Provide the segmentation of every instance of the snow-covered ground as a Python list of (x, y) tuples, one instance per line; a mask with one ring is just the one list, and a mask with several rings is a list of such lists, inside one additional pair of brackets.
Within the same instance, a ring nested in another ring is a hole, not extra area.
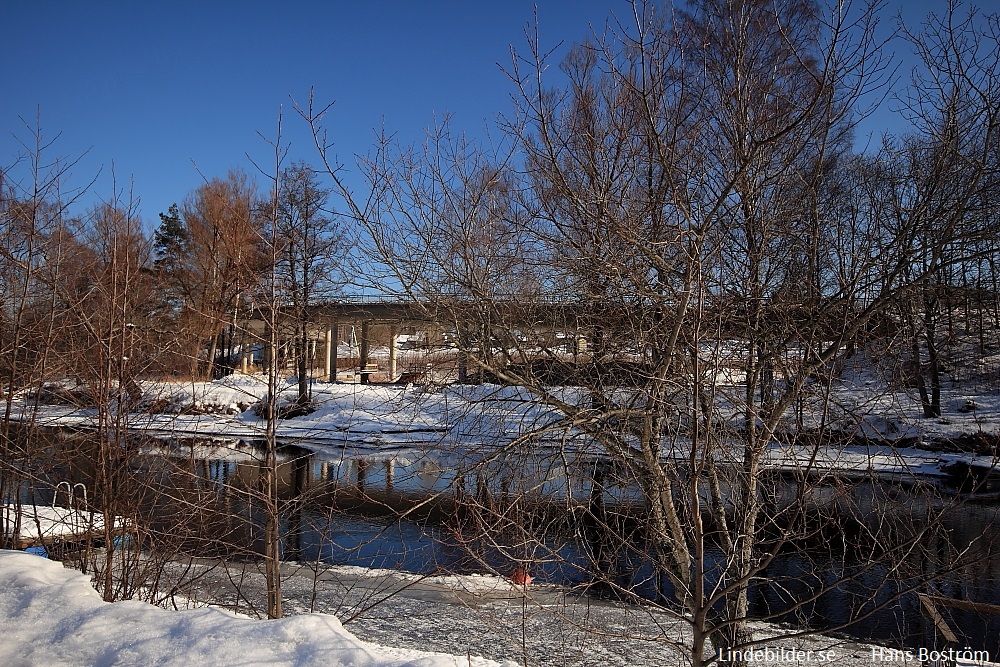
[[(230, 604), (235, 600), (259, 603), (265, 595), (262, 578), (250, 564), (244, 572), (203, 565), (200, 600), (173, 597), (163, 603), (181, 608), (173, 612), (139, 601), (104, 603), (84, 575), (45, 559), (19, 552), (0, 551), (0, 664), (10, 667), (171, 665), (209, 667), (233, 665), (355, 667), (489, 667), (528, 664), (543, 667), (657, 667), (682, 663), (687, 644), (684, 624), (655, 609), (577, 597), (555, 588), (519, 587), (493, 577), (417, 577), (396, 572), (343, 567), (325, 569), (315, 574), (323, 582), (314, 595), (313, 570), (292, 564), (284, 564), (286, 610), (294, 615), (278, 620), (255, 620), (206, 604)], [(756, 633), (764, 648), (821, 652), (841, 667), (872, 665), (872, 646), (821, 636), (767, 640), (781, 629), (760, 624)], [(236, 579), (242, 583), (238, 596), (229, 588)], [(349, 632), (333, 613), (349, 618)], [(345, 612), (364, 607), (362, 614)], [(311, 608), (331, 613), (309, 613)]]
[[(496, 660), (511, 660), (534, 667), (655, 667), (683, 665), (691, 642), (684, 622), (652, 605), (628, 604), (593, 598), (562, 587), (545, 585), (515, 586), (491, 576), (434, 576), (426, 578), (400, 572), (328, 565), (315, 572), (309, 565), (284, 564), (286, 608), (295, 614), (311, 609), (314, 575), (321, 581), (315, 603), (318, 610), (354, 618), (347, 626), (364, 639), (413, 648), (419, 647), (459, 654), (483, 655)], [(755, 635), (766, 646), (819, 651), (833, 650), (841, 667), (871, 667), (871, 647), (848, 640), (821, 636), (802, 638), (777, 638), (789, 629), (758, 623)], [(203, 585), (201, 591), (213, 590), (214, 600), (238, 604), (240, 598), (261, 604), (265, 596), (262, 577), (255, 567), (227, 571), (202, 565), (203, 582), (212, 581), (216, 586)], [(238, 597), (229, 582), (235, 579), (245, 584)]]
[[(514, 667), (658, 667), (684, 664), (689, 641), (684, 622), (653, 607), (594, 599), (552, 586), (518, 586), (493, 576), (420, 576), (389, 570), (283, 563), (285, 619), (261, 621), (228, 609), (263, 605), (266, 592), (258, 564), (174, 563), (163, 572), (164, 582), (181, 573), (198, 575), (199, 587), (188, 596), (176, 594), (158, 600), (164, 608), (137, 601), (104, 603), (84, 575), (45, 559), (19, 552), (0, 551), (0, 663), (6, 667), (79, 666), (134, 667), (143, 666), (218, 667), (236, 665), (307, 667)], [(822, 635), (783, 637), (788, 628), (755, 623), (756, 650), (785, 656), (785, 660), (761, 660), (762, 664), (820, 664), (848, 667), (915, 664), (912, 660), (886, 658), (918, 650), (912, 647), (883, 647)], [(809, 661), (787, 659), (790, 655), (811, 656)], [(958, 662), (962, 665), (996, 665), (992, 663)]]
[[(1000, 365), (996, 357), (975, 356), (976, 364), (968, 361), (961, 367), (956, 366), (944, 380), (941, 395), (942, 416), (938, 418), (924, 418), (917, 388), (897, 388), (898, 381), (892, 377), (898, 372), (888, 360), (881, 360), (867, 353), (859, 353), (845, 361), (837, 378), (832, 383), (829, 413), (835, 425), (846, 430), (852, 430), (860, 436), (891, 441), (939, 441), (977, 434), (995, 435), (1000, 433), (1000, 388), (997, 384), (996, 370)], [(984, 364), (995, 370), (988, 373), (982, 371), (977, 375), (973, 371)], [(810, 416), (815, 421), (818, 410), (813, 410)]]
[(145, 666), (211, 667), (237, 665), (315, 667), (498, 667), (501, 663), (469, 655), (458, 656), (382, 646), (360, 640), (345, 629), (335, 615), (311, 614), (266, 621), (247, 618), (216, 608), (200, 608), (171, 612), (137, 600), (107, 604), (91, 586), (88, 577), (54, 562), (21, 552), (0, 551), (0, 664), (10, 667), (78, 667), (89, 665), (132, 667)]

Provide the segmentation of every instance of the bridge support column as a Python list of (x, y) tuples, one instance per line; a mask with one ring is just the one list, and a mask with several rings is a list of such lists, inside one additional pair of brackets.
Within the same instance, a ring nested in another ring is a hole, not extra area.
[(395, 382), (397, 378), (397, 346), (399, 335), (399, 331), (398, 327), (394, 326), (391, 329), (389, 343), (389, 357), (388, 382)]
[(325, 338), (326, 348), (325, 371), (328, 382), (336, 382), (337, 370), (338, 330), (338, 319), (334, 317), (327, 327)]
[(276, 350), (271, 347), (271, 328), (269, 322), (265, 322), (262, 337), (262, 366), (264, 370), (269, 372), (275, 362)]
[(370, 382), (370, 374), (366, 372), (369, 358), (370, 336), (370, 321), (365, 319), (362, 323), (362, 329), (360, 345), (360, 364), (361, 384), (367, 384)]

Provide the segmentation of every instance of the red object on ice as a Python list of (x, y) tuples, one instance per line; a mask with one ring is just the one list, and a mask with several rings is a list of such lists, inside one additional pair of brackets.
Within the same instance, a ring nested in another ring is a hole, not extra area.
[(511, 577), (511, 581), (516, 585), (526, 586), (531, 584), (532, 578), (524, 568), (518, 567), (513, 570)]

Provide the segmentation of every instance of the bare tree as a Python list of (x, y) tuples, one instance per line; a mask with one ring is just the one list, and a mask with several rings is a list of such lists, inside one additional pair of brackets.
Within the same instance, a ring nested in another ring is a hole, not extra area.
[[(35, 473), (34, 460), (36, 444), (31, 439), (37, 425), (32, 415), (19, 415), (14, 406), (29, 388), (38, 387), (52, 374), (61, 370), (57, 352), (58, 329), (56, 320), (57, 300), (50, 286), (63, 269), (71, 235), (68, 230), (68, 209), (83, 192), (67, 187), (68, 175), (77, 160), (51, 157), (54, 141), (45, 138), (40, 121), (32, 127), (27, 125), (27, 139), (20, 142), (24, 152), (13, 164), (0, 170), (0, 304), (0, 385), (3, 398), (3, 411), (0, 417), (0, 498), (10, 503), (14, 511), (0, 516), (0, 536), (17, 535), (21, 527), (20, 490), (27, 477)], [(41, 391), (35, 391), (34, 401), (41, 400)]]
[[(194, 348), (191, 352), (192, 375), (198, 375), (199, 360), (207, 347), (207, 358), (203, 376), (212, 378), (221, 340), (227, 329), (232, 335), (248, 292), (262, 267), (259, 243), (260, 236), (255, 215), (257, 196), (255, 186), (247, 175), (240, 171), (232, 171), (223, 179), (211, 179), (189, 196), (182, 206), (187, 253), (176, 277), (184, 291), (186, 311), (189, 315), (191, 328), (196, 332)], [(228, 345), (220, 345), (229, 354), (233, 345), (231, 339)]]
[(279, 110), (275, 139), (267, 139), (262, 136), (271, 149), (270, 163), (261, 165), (255, 164), (258, 170), (269, 183), (268, 197), (259, 205), (258, 213), (262, 221), (257, 233), (264, 260), (269, 269), (261, 273), (255, 286), (256, 300), (265, 325), (262, 343), (266, 346), (268, 358), (267, 373), (268, 391), (260, 407), (264, 422), (264, 457), (260, 470), (260, 487), (257, 495), (264, 517), (263, 531), (265, 578), (267, 594), (267, 614), (269, 618), (281, 618), (283, 613), (281, 558), (280, 508), (276, 428), (278, 423), (281, 386), (281, 370), (277, 364), (280, 332), (282, 327), (282, 308), (287, 297), (279, 269), (284, 247), (289, 240), (281, 236), (283, 167), (288, 148), (283, 144), (282, 127), (283, 118)]
[(345, 254), (344, 239), (335, 220), (326, 208), (330, 190), (321, 186), (314, 171), (304, 163), (296, 163), (282, 171), (277, 204), (279, 213), (278, 229), (274, 230), (274, 240), (281, 244), (278, 256), (278, 269), (287, 301), (288, 315), (294, 323), (294, 356), (298, 378), (298, 401), (301, 408), (306, 408), (311, 398), (310, 371), (312, 355), (310, 350), (312, 325), (310, 308), (316, 300), (331, 294), (337, 283), (337, 259)]
[(90, 487), (91, 499), (104, 517), (103, 536), (106, 551), (97, 579), (99, 588), (107, 601), (129, 596), (136, 583), (127, 573), (128, 565), (117, 557), (121, 526), (137, 526), (143, 486), (131, 482), (130, 465), (136, 450), (130, 432), (129, 413), (140, 406), (143, 391), (136, 380), (141, 371), (143, 345), (139, 339), (151, 326), (145, 314), (153, 284), (147, 271), (150, 260), (150, 245), (133, 204), (104, 204), (93, 209), (76, 230), (77, 240), (69, 267), (53, 287), (61, 303), (59, 314), (62, 338), (70, 343), (66, 360), (70, 370), (86, 387), (90, 401), (96, 408), (92, 452), (80, 452), (81, 457), (92, 456), (93, 478)]
[(953, 337), (953, 326), (943, 331), (943, 317), (956, 295), (953, 276), (957, 267), (972, 264), (989, 238), (995, 238), (996, 230), (990, 218), (997, 171), (998, 116), (1000, 56), (996, 51), (1000, 33), (996, 15), (981, 16), (973, 9), (964, 14), (956, 2), (943, 15), (931, 15), (923, 31), (906, 33), (921, 61), (905, 100), (914, 128), (913, 133), (885, 146), (883, 163), (890, 166), (882, 172), (882, 184), (891, 203), (890, 218), (897, 228), (912, 230), (922, 254), (913, 256), (906, 279), (914, 286), (903, 297), (902, 310), (912, 332), (911, 363), (925, 417), (942, 416), (941, 391), (947, 340)]

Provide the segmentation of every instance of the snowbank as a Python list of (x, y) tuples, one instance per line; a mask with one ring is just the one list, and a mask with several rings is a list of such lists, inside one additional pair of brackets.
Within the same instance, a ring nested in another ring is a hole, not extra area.
[(344, 629), (335, 616), (313, 614), (268, 621), (241, 618), (221, 610), (208, 608), (170, 612), (139, 601), (105, 603), (83, 574), (63, 568), (61, 564), (20, 552), (0, 551), (0, 624), (4, 636), (0, 646), (0, 663), (11, 667), (103, 665), (205, 667), (229, 665), (347, 667), (488, 667), (501, 665), (489, 660), (389, 648), (361, 641)]

